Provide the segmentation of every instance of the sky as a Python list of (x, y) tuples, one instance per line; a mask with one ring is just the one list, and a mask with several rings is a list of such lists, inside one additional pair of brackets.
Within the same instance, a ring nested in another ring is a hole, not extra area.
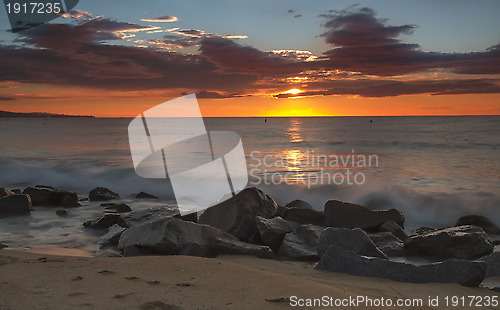
[(279, 0), (275, 1), (185, 0), (179, 1), (81, 0), (72, 10), (47, 23), (16, 33), (11, 32), (5, 7), (0, 9), (0, 110), (23, 112), (41, 112), (94, 115), (101, 117), (133, 117), (158, 104), (185, 94), (196, 93), (204, 116), (324, 116), (379, 115), (500, 115), (500, 1), (425, 0), (417, 1), (312, 1)]

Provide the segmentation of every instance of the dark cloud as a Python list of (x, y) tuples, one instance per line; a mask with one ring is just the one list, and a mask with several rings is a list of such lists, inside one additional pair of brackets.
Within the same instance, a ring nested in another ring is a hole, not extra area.
[(294, 18), (298, 18), (302, 17), (302, 14), (298, 14), (294, 16)]
[[(198, 99), (220, 99), (233, 98), (246, 97), (235, 93), (231, 94), (227, 93), (223, 93), (212, 91), (201, 90), (196, 92), (196, 95)], [(183, 91), (182, 95), (186, 95), (188, 93), (184, 92)]]
[(459, 94), (482, 93), (500, 93), (500, 79), (459, 79), (455, 80), (433, 80), (411, 81), (370, 80), (341, 80), (316, 83), (312, 83), (311, 87), (318, 86), (322, 89), (307, 91), (297, 95), (283, 93), (273, 96), (277, 98), (284, 98), (300, 96), (319, 96), (342, 95), (358, 95), (364, 97), (384, 97), (406, 95), (424, 94), (439, 95)]
[(408, 25), (392, 26), (386, 25), (386, 20), (377, 19), (373, 10), (368, 8), (362, 8), (355, 11), (342, 11), (324, 15), (329, 20), (323, 25), (328, 30), (321, 35), (327, 42), (335, 47), (325, 53), (330, 62), (329, 66), (333, 68), (373, 75), (386, 76), (406, 74), (443, 68), (455, 73), (468, 74), (495, 74), (500, 73), (500, 50), (498, 45), (483, 52), (469, 53), (451, 53), (423, 52), (418, 44), (408, 44), (399, 39), (400, 34), (411, 34), (415, 29), (416, 25)]
[(287, 12), (288, 14), (292, 14), (296, 12), (295, 10), (291, 9), (290, 8)]

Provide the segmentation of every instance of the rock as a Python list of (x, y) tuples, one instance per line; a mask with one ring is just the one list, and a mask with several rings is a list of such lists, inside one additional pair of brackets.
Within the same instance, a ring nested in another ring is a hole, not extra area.
[(20, 189), (12, 189), (11, 191), (15, 194), (22, 194), (22, 190)]
[(63, 217), (67, 216), (68, 212), (67, 211), (63, 209), (58, 209), (60, 210), (56, 210), (55, 213), (55, 214), (61, 217)]
[(318, 256), (316, 250), (318, 243), (318, 239), (322, 232), (326, 228), (308, 224), (304, 225), (300, 225), (291, 232), (285, 235), (279, 249), (279, 254), (286, 257), (295, 259), (306, 260), (317, 260)]
[(457, 221), (456, 226), (472, 225), (480, 227), (488, 234), (500, 234), (500, 228), (492, 222), (487, 218), (483, 216), (477, 215), (468, 215), (463, 217), (462, 217)]
[(1, 198), (8, 196), (16, 194), (12, 191), (4, 187), (0, 187), (0, 198)]
[(418, 228), (414, 231), (413, 235), (421, 235), (425, 234), (439, 230), (440, 229), (429, 227), (424, 227), (426, 226)]
[(257, 215), (265, 218), (269, 218), (273, 217), (277, 210), (277, 204), (271, 197), (256, 188), (248, 188), (243, 190), (236, 195), (221, 203), (207, 209), (200, 215), (198, 222), (218, 228), (235, 236), (244, 241), (248, 241), (257, 230), (255, 219)]
[(448, 260), (444, 262), (422, 265), (418, 266), (379, 258), (371, 258), (358, 255), (339, 246), (330, 246), (314, 269), (326, 270), (360, 276), (377, 277), (403, 282), (420, 283), (428, 283), (432, 282), (445, 283), (457, 283), (466, 286), (478, 286), (484, 279), (486, 272), (486, 263), (461, 260)]
[(101, 249), (107, 247), (107, 246), (118, 245), (119, 239), (125, 228), (122, 227), (116, 224), (115, 224), (111, 226), (110, 226), (107, 233), (100, 239), (99, 244)]
[(380, 251), (382, 251), (386, 256), (391, 257), (402, 257), (407, 255), (407, 252), (404, 246), (404, 242), (389, 232), (382, 232), (378, 233), (372, 233), (368, 235), (370, 238)]
[[(273, 254), (269, 247), (250, 244), (239, 241), (236, 237), (217, 228), (186, 221), (173, 217), (168, 218), (162, 218), (155, 221), (134, 226), (124, 231), (119, 240), (118, 248), (122, 250), (132, 247), (140, 247), (140, 249), (146, 249), (159, 254), (176, 255), (182, 253), (198, 254), (197, 256), (211, 257), (220, 254), (246, 254), (255, 255), (261, 257), (269, 257)], [(193, 243), (197, 243), (196, 247)]]
[(142, 199), (144, 198), (149, 199), (158, 199), (158, 197), (141, 191), (141, 192), (136, 195), (135, 198)]
[(106, 188), (102, 187), (95, 187), (89, 194), (89, 200), (92, 201), (106, 201), (116, 199), (120, 199), (120, 196), (116, 193)]
[(258, 216), (256, 216), (255, 220), (257, 225), (258, 231), (263, 244), (270, 246), (273, 249), (277, 249), (280, 245), (286, 233), (288, 233), (292, 231), (301, 224), (295, 222), (286, 220), (279, 217), (276, 217), (269, 219)]
[(125, 227), (132, 227), (143, 223), (155, 221), (155, 220), (166, 217), (174, 217), (174, 216), (178, 217), (180, 216), (177, 208), (173, 206), (167, 206), (163, 207), (158, 207), (150, 208), (123, 213), (119, 216)]
[(81, 204), (76, 200), (73, 197), (69, 196), (65, 196), (59, 204), (59, 205), (64, 207), (67, 208), (81, 207)]
[(38, 186), (25, 188), (22, 194), (26, 194), (30, 195), (33, 205), (61, 205), (64, 199), (68, 196), (77, 202), (78, 198), (76, 193), (70, 191), (59, 189), (49, 186), (36, 185)]
[(490, 243), (486, 234), (482, 228), (475, 226), (468, 225), (443, 229), (420, 235), (412, 236), (405, 240), (405, 247), (414, 254), (424, 255), (440, 259), (458, 258), (469, 259), (474, 259), (493, 253), (493, 245)]
[(141, 256), (152, 255), (153, 253), (154, 252), (150, 249), (138, 246), (128, 246), (124, 249), (123, 250), (123, 256), (128, 257), (137, 256)]
[(286, 208), (283, 215), (283, 218), (288, 220), (297, 222), (303, 224), (309, 224), (321, 226), (328, 226), (328, 219), (327, 215), (322, 212), (311, 209), (290, 208)]
[(29, 195), (23, 194), (14, 194), (0, 198), (0, 214), (6, 215), (25, 214), (30, 213), (32, 205), (31, 200)]
[(8, 245), (1, 243), (0, 244), (0, 250), (4, 248), (7, 248), (8, 246)]
[(381, 231), (379, 232), (389, 232), (391, 233), (398, 238), (403, 241), (407, 239), (409, 237), (406, 233), (399, 225), (392, 221), (388, 221), (381, 225), (379, 230)]
[(377, 257), (387, 259), (387, 256), (377, 248), (368, 235), (362, 230), (358, 228), (353, 229), (345, 228), (326, 228), (321, 234), (318, 240), (317, 251), (318, 256), (321, 258), (329, 247), (334, 245), (339, 246), (347, 250), (354, 252), (355, 254), (372, 257)]
[(92, 214), (91, 218), (84, 220), (83, 226), (87, 228), (98, 229), (107, 229), (112, 226), (116, 224), (121, 226), (125, 226), (122, 219), (121, 220), (120, 214), (113, 212), (106, 211), (103, 211)]
[(313, 209), (313, 208), (308, 202), (301, 200), (293, 200), (285, 205), (284, 207), (287, 208), (291, 208), (308, 209)]
[(329, 217), (328, 226), (334, 227), (355, 228), (360, 228), (367, 231), (378, 231), (380, 226), (386, 222), (393, 221), (401, 227), (404, 227), (404, 217), (402, 213), (396, 209), (384, 210), (371, 210), (363, 206), (334, 200), (330, 200), (325, 204), (324, 213)]
[(491, 277), (500, 276), (500, 252), (495, 252), (487, 256), (483, 257), (477, 260), (480, 261), (484, 262), (487, 264), (487, 268), (486, 277)]
[(130, 207), (126, 204), (122, 203), (101, 203), (101, 206), (105, 206), (105, 209), (108, 210), (112, 210), (118, 213), (126, 213), (132, 211)]

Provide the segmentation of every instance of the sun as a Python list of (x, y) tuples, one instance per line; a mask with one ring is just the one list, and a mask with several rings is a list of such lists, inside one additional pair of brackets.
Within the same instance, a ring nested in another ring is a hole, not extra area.
[(284, 92), (281, 94), (290, 94), (294, 95), (302, 93), (303, 92), (299, 89), (295, 88), (293, 89), (291, 89)]

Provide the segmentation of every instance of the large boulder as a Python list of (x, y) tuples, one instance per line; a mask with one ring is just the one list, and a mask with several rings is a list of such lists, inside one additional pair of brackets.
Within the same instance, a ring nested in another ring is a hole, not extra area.
[(12, 195), (16, 194), (14, 192), (4, 187), (0, 187), (0, 198)]
[(32, 205), (31, 200), (29, 195), (21, 194), (13, 194), (15, 195), (10, 195), (0, 198), (0, 215), (8, 215), (25, 214), (30, 213)]
[(381, 225), (379, 230), (381, 231), (379, 232), (389, 232), (401, 240), (405, 241), (408, 237), (408, 236), (404, 230), (399, 225), (392, 221), (388, 221)]
[(392, 221), (404, 228), (404, 216), (400, 211), (395, 209), (385, 210), (372, 210), (360, 205), (334, 200), (330, 200), (325, 203), (324, 212), (328, 217), (328, 226), (334, 227), (355, 228), (360, 228), (367, 231), (378, 231), (381, 225), (389, 221)]
[(233, 197), (221, 203), (207, 209), (200, 215), (198, 222), (218, 228), (235, 236), (244, 241), (248, 241), (258, 230), (255, 220), (256, 215), (266, 218), (270, 218), (274, 216), (277, 210), (277, 204), (271, 197), (256, 188), (248, 188), (243, 190)]
[(33, 205), (49, 205), (62, 206), (70, 199), (78, 202), (78, 197), (75, 192), (59, 189), (49, 186), (36, 185), (38, 186), (25, 188), (22, 194), (28, 194), (31, 198)]
[(477, 215), (469, 215), (462, 217), (457, 221), (456, 226), (472, 225), (480, 227), (488, 234), (500, 234), (500, 228), (487, 218), (483, 216)]
[(81, 204), (71, 196), (66, 196), (60, 201), (59, 206), (66, 208), (70, 208), (81, 207)]
[(400, 239), (395, 236), (390, 232), (381, 232), (377, 233), (371, 233), (368, 235), (372, 241), (377, 247), (381, 251), (388, 257), (402, 257), (408, 254), (404, 246), (404, 242)]
[(100, 206), (102, 206), (106, 209), (104, 210), (111, 210), (118, 213), (126, 213), (132, 211), (132, 209), (127, 204), (121, 203), (101, 203)]
[(258, 216), (255, 219), (260, 236), (261, 239), (264, 244), (269, 246), (273, 249), (277, 249), (280, 245), (285, 235), (286, 234), (292, 231), (301, 224), (295, 222), (286, 220), (279, 217), (276, 217), (269, 219)]
[(114, 246), (118, 245), (119, 239), (121, 235), (126, 228), (124, 228), (116, 224), (115, 224), (110, 227), (109, 226), (108, 232), (104, 236), (103, 235), (99, 241), (99, 245), (101, 249), (102, 249), (109, 246)]
[(161, 218), (170, 217), (174, 217), (182, 219), (188, 221), (196, 222), (196, 215), (197, 214), (193, 213), (183, 216), (180, 215), (177, 207), (170, 205), (167, 205), (159, 207), (152, 207), (141, 210), (138, 210), (129, 212), (125, 212), (120, 215), (120, 218), (122, 222), (124, 227), (130, 227), (147, 222), (151, 222)]
[(285, 208), (283, 212), (283, 218), (288, 220), (297, 222), (303, 224), (309, 224), (321, 226), (328, 226), (328, 219), (327, 215), (322, 212), (311, 209), (299, 208)]
[(436, 282), (443, 283), (456, 283), (466, 286), (478, 286), (484, 279), (486, 272), (486, 263), (463, 260), (450, 260), (433, 264), (415, 265), (378, 258), (374, 258), (358, 255), (350, 251), (338, 246), (331, 246), (325, 253), (315, 268), (322, 270), (328, 270), (334, 272), (340, 272), (358, 276), (377, 277), (403, 282), (422, 283)]
[(495, 277), (500, 276), (500, 252), (495, 252), (487, 256), (483, 257), (477, 260), (480, 261), (485, 262), (487, 265), (487, 270), (486, 277)]
[(443, 229), (419, 235), (412, 236), (405, 240), (405, 247), (410, 251), (416, 254), (428, 256), (440, 259), (458, 258), (467, 259), (474, 259), (493, 253), (493, 246), (488, 239), (487, 235), (482, 228), (475, 226), (468, 225)]
[(236, 237), (217, 228), (186, 221), (176, 218), (171, 217), (169, 218), (163, 218), (155, 221), (134, 226), (124, 231), (120, 237), (118, 247), (120, 250), (124, 250), (125, 254), (128, 248), (146, 250), (156, 254), (162, 254), (173, 255), (184, 254), (211, 257), (221, 254), (239, 254), (254, 255), (267, 258), (272, 257), (272, 252), (270, 248), (266, 246), (260, 246), (239, 241)]
[(291, 232), (285, 235), (279, 249), (279, 254), (285, 257), (302, 260), (317, 260), (318, 256), (316, 250), (318, 243), (318, 239), (322, 232), (326, 228), (315, 225), (308, 224), (304, 225), (300, 225)]
[(345, 228), (326, 228), (321, 234), (318, 240), (317, 251), (318, 256), (322, 257), (326, 251), (331, 246), (336, 245), (351, 251), (359, 255), (387, 259), (387, 256), (377, 248), (368, 235), (362, 230), (358, 228), (353, 229)]
[(141, 191), (141, 192), (138, 193), (135, 197), (135, 198), (142, 199), (158, 199), (158, 197), (151, 194), (147, 193)]
[(120, 199), (120, 196), (116, 193), (112, 191), (109, 189), (102, 187), (95, 187), (89, 194), (89, 200), (92, 201), (106, 201), (116, 199)]
[(307, 209), (313, 209), (312, 205), (305, 201), (301, 200), (293, 200), (285, 205), (284, 207), (286, 208), (290, 208)]

